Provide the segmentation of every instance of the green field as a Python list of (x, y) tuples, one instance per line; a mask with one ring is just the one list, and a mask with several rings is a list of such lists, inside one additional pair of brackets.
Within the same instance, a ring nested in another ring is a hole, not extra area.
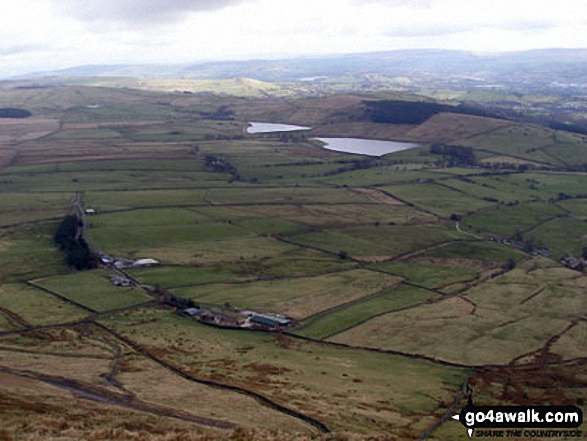
[(490, 235), (495, 235), (508, 238), (525, 231), (536, 227), (540, 224), (554, 218), (564, 216), (564, 211), (554, 204), (542, 202), (530, 202), (512, 206), (504, 206), (465, 217), (461, 225), (464, 230), (479, 234)]
[(488, 241), (460, 241), (462, 242), (453, 243), (427, 251), (419, 255), (419, 257), (428, 258), (454, 259), (452, 260), (464, 259), (478, 261), (482, 264), (486, 265), (505, 264), (509, 259), (520, 260), (526, 255), (523, 252), (503, 245)]
[(420, 184), (412, 185), (399, 185), (391, 187), (384, 187), (385, 190), (398, 197), (426, 210), (447, 218), (453, 213), (462, 215), (495, 205), (495, 202), (489, 202), (449, 188), (438, 185)]
[(178, 295), (191, 298), (205, 304), (222, 305), (226, 302), (235, 307), (246, 309), (255, 309), (263, 311), (283, 313), (297, 319), (303, 319), (326, 310), (337, 307), (386, 290), (399, 283), (401, 279), (389, 275), (363, 270), (350, 270), (312, 277), (274, 280), (231, 285), (222, 284), (181, 288), (174, 291)]
[(98, 212), (105, 210), (111, 210), (131, 208), (166, 207), (171, 207), (180, 205), (185, 206), (190, 206), (205, 205), (204, 194), (204, 190), (196, 189), (192, 190), (174, 189), (176, 190), (126, 191), (90, 192), (85, 193), (84, 200), (86, 206), (94, 208)]
[(367, 259), (371, 257), (386, 256), (391, 257), (417, 250), (430, 246), (442, 243), (463, 236), (455, 230), (441, 224), (425, 224), (420, 226), (404, 225), (393, 225), (365, 226), (341, 228), (336, 228), (320, 232), (294, 236), (289, 239), (296, 243), (325, 250), (334, 253), (344, 251), (353, 257), (359, 259)]
[(300, 328), (294, 330), (295, 334), (318, 339), (323, 339), (357, 325), (371, 317), (418, 304), (437, 297), (434, 293), (410, 286), (401, 285), (393, 289), (372, 297), (358, 301), (330, 312), (324, 313), (303, 321)]
[(23, 284), (6, 284), (0, 286), (0, 304), (21, 317), (27, 322), (32, 325), (46, 325), (78, 320), (88, 315), (87, 312), (79, 308), (53, 296), (39, 289)]
[(392, 274), (401, 276), (411, 283), (429, 288), (433, 288), (442, 289), (446, 286), (460, 282), (469, 282), (475, 280), (479, 273), (473, 268), (469, 268), (462, 265), (443, 265), (432, 263), (413, 261), (403, 261), (372, 265), (372, 267), (386, 272)]
[(150, 298), (137, 288), (131, 287), (118, 287), (113, 284), (107, 279), (115, 274), (102, 270), (95, 270), (67, 275), (34, 280), (35, 285), (42, 287), (89, 308), (99, 311), (121, 308), (150, 301)]

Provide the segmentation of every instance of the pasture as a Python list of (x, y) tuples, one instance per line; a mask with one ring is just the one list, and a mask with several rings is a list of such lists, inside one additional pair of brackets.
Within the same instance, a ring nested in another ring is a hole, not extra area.
[(330, 309), (385, 291), (400, 282), (400, 278), (364, 270), (351, 270), (304, 278), (282, 279), (229, 285), (223, 284), (217, 284), (176, 289), (174, 292), (183, 297), (188, 297), (205, 304), (222, 305), (227, 302), (234, 307), (271, 312), (279, 312), (300, 320)]

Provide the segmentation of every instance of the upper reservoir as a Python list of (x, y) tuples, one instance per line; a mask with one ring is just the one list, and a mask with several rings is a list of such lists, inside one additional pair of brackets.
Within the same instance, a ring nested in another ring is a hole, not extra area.
[(386, 154), (405, 150), (419, 146), (419, 144), (401, 142), (376, 140), (353, 138), (313, 138), (325, 143), (324, 148), (331, 150), (342, 152), (360, 154), (371, 156), (381, 156)]
[(305, 130), (309, 130), (312, 128), (299, 126), (273, 123), (269, 123), (251, 122), (251, 126), (247, 128), (247, 132), (252, 134), (257, 133), (264, 133), (279, 132), (290, 131)]

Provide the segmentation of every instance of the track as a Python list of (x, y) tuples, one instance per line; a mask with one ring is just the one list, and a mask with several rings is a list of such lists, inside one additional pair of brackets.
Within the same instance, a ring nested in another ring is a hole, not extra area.
[(171, 408), (146, 402), (132, 397), (115, 393), (106, 389), (77, 380), (73, 380), (58, 376), (48, 375), (26, 370), (16, 370), (0, 365), (0, 372), (39, 381), (59, 388), (67, 391), (79, 397), (98, 402), (153, 414), (159, 416), (173, 418), (205, 426), (222, 429), (233, 429), (237, 427), (236, 425), (223, 421), (200, 417), (187, 412), (181, 411)]

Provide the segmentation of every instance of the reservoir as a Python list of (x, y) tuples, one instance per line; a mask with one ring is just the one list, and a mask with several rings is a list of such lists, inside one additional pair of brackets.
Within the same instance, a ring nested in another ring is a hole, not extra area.
[(401, 142), (376, 140), (353, 138), (314, 138), (327, 144), (322, 147), (327, 149), (342, 152), (360, 154), (371, 156), (381, 156), (386, 154), (414, 148), (419, 146), (419, 144)]
[(251, 122), (251, 126), (247, 128), (247, 133), (253, 134), (256, 133), (266, 133), (279, 132), (290, 131), (305, 130), (309, 130), (312, 128), (299, 126), (273, 123), (269, 123)]
[[(371, 156), (381, 156), (386, 154), (414, 148), (419, 146), (419, 144), (391, 141), (387, 141), (356, 138), (311, 138), (325, 143), (324, 148), (335, 151), (347, 153), (361, 154)], [(284, 124), (274, 123), (250, 122), (250, 126), (247, 129), (247, 133), (253, 134), (256, 133), (267, 133), (282, 132), (304, 130), (311, 130), (311, 128), (307, 127)]]

